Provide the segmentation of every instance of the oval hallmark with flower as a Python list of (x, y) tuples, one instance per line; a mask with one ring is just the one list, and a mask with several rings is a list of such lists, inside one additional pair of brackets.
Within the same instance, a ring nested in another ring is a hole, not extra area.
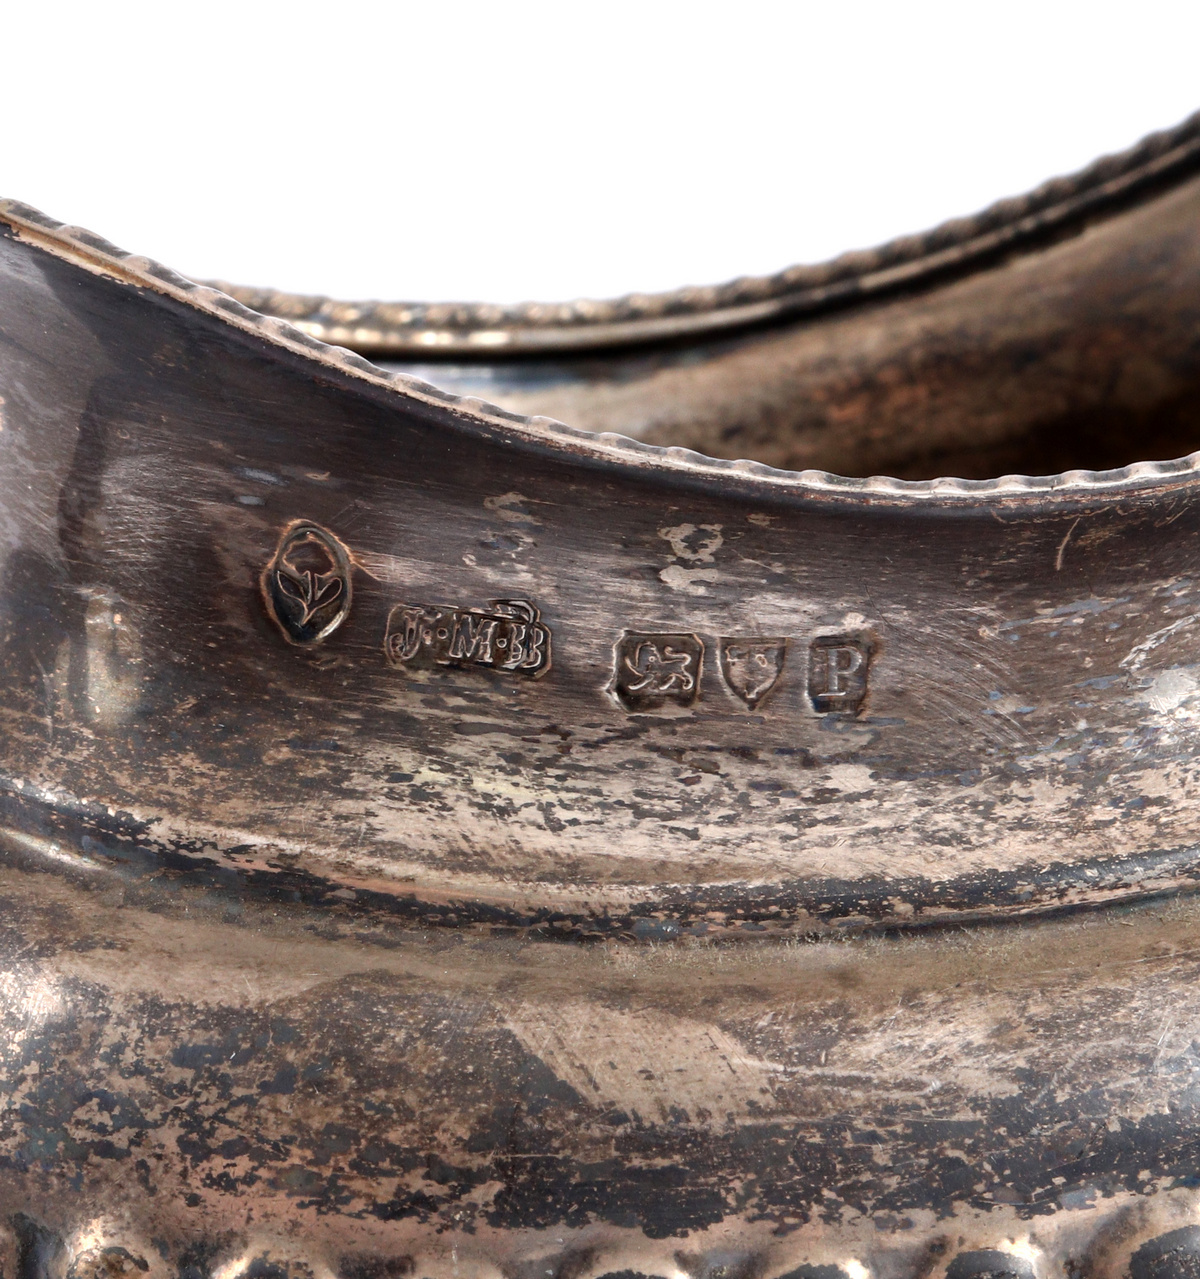
[(352, 596), (352, 565), (348, 549), (334, 534), (313, 521), (297, 520), (285, 527), (275, 554), (262, 573), (260, 585), (267, 610), (289, 643), (301, 646), (319, 644), (339, 628), (349, 614)]

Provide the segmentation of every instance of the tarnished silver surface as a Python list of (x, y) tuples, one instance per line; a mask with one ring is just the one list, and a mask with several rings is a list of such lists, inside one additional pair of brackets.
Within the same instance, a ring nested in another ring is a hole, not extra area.
[[(669, 930), (800, 930), (1026, 911), (1190, 885), (1196, 872), (1195, 676), (1194, 459), (1039, 479), (908, 482), (775, 472), (522, 421), (381, 373), (351, 354), (312, 347), (292, 331), (11, 210), (7, 385), (35, 387), (47, 328), (72, 343), (49, 404), (8, 394), (7, 468), (18, 531), (39, 578), (64, 571), (81, 639), (23, 622), (11, 632), (8, 767), (16, 793), (92, 820), (96, 804), (124, 812), (131, 838), (237, 853), (242, 863), (400, 899), (403, 911), (605, 934), (653, 917)], [(295, 528), (314, 560), (306, 571), (340, 593), (297, 632), (278, 571)], [(517, 637), (495, 612), (516, 604), (540, 636), (530, 668), (491, 646)], [(83, 281), (118, 305), (124, 332), (80, 307)], [(131, 327), (151, 345), (132, 367), (107, 373)], [(752, 659), (777, 675), (760, 699), (743, 684)], [(418, 617), (441, 618), (420, 641)]]
[[(1189, 1279), (1200, 1270), (1197, 953), (1200, 456), (1035, 477), (914, 480), (784, 471), (522, 417), (380, 368), (15, 203), (0, 204), (0, 1176), (1, 1270), (20, 1279), (362, 1277), (554, 1279), (977, 1279)], [(925, 386), (930, 458), (1004, 384), (984, 447), (1032, 449), (1030, 431), (1091, 403), (1111, 452), (1187, 433), (1200, 379), (1195, 339), (1196, 199), (1189, 126), (1072, 187), (1087, 216), (956, 274), (796, 329), (787, 321), (672, 361), (677, 406), (745, 389), (748, 368), (817, 341), (862, 357), (807, 365), (778, 421), (783, 449), (809, 388), (878, 406), (881, 437)]]

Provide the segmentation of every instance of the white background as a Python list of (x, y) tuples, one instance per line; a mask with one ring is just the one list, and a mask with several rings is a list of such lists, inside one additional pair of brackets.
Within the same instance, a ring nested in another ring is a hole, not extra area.
[(1200, 108), (1200, 4), (1162, 1), (728, 4), (428, 0), (424, 3), (93, 3), (0, 8), (0, 190), (189, 274), (342, 296), (518, 300), (658, 289), (771, 271), (923, 228), (1077, 167)]

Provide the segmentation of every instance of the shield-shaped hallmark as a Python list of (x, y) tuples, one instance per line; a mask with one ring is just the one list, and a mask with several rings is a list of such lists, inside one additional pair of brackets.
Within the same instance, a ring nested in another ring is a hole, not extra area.
[(759, 638), (755, 639), (725, 638), (719, 643), (719, 667), (727, 686), (751, 709), (755, 708), (775, 685), (782, 671), (787, 651), (787, 640), (783, 638)]

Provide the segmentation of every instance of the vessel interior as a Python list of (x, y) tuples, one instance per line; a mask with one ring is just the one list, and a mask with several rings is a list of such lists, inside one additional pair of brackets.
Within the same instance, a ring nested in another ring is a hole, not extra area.
[(748, 458), (791, 471), (813, 468), (851, 476), (882, 474), (917, 480), (946, 475), (979, 479), (1013, 473), (1044, 475), (1075, 469), (1103, 470), (1187, 455), (1200, 444), (1200, 177), (1193, 177), (1152, 198), (954, 273), (933, 273), (889, 295), (742, 328), (636, 346), (587, 349), (587, 330), (572, 336), (573, 348), (542, 355), (390, 356), (366, 343), (357, 349), (390, 369), (410, 373), (452, 392), (480, 397), (522, 414), (542, 414), (587, 430), (618, 433), (661, 446), (682, 446), (718, 458)]

